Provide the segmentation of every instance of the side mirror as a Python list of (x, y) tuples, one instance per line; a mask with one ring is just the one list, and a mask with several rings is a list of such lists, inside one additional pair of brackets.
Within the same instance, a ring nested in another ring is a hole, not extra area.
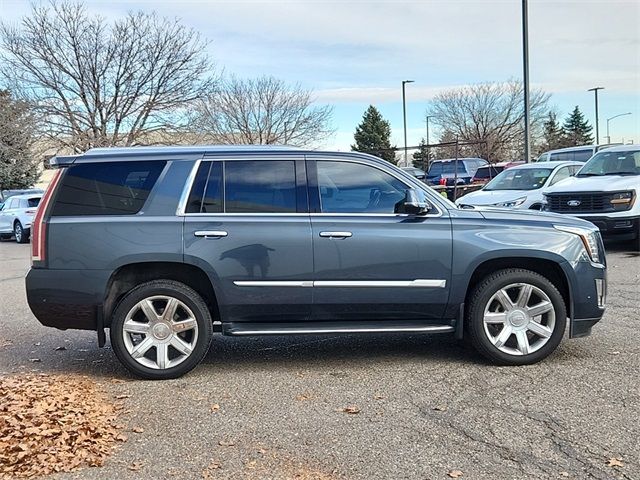
[(395, 209), (395, 213), (414, 215), (426, 215), (431, 209), (429, 204), (422, 201), (414, 189), (408, 189), (405, 193), (405, 198), (396, 204)]

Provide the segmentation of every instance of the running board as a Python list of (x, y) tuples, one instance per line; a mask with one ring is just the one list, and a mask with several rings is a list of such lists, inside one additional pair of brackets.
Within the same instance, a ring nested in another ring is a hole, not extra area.
[(312, 334), (338, 334), (361, 333), (405, 332), (424, 333), (451, 333), (455, 331), (455, 326), (443, 324), (429, 324), (422, 321), (381, 321), (375, 322), (345, 321), (343, 322), (311, 322), (289, 323), (252, 323), (238, 322), (223, 324), (222, 329), (224, 335), (237, 336), (262, 335), (289, 335)]

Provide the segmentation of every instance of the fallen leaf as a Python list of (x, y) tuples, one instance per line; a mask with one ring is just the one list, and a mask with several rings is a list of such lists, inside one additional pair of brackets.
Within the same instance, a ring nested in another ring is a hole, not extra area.
[(128, 469), (132, 471), (137, 471), (141, 470), (144, 465), (144, 463), (139, 461), (136, 461), (134, 462), (128, 466)]
[(64, 346), (59, 346), (54, 349), (56, 351), (64, 351), (68, 349)]
[(216, 403), (211, 405), (210, 410), (211, 412), (215, 412), (219, 410), (220, 410), (220, 405)]
[(221, 440), (217, 443), (221, 446), (234, 446), (235, 444), (235, 442), (231, 440)]
[(344, 407), (336, 410), (336, 411), (349, 414), (357, 414), (361, 411), (359, 407), (355, 405), (351, 405), (351, 406)]
[(432, 410), (444, 412), (447, 411), (448, 407), (445, 405), (438, 405), (432, 408), (434, 409)]
[(310, 399), (311, 397), (311, 395), (307, 393), (302, 393), (304, 394), (299, 394), (295, 396), (296, 401), (305, 401)]
[(457, 469), (455, 470), (451, 470), (446, 474), (451, 478), (459, 478), (463, 476), (463, 472), (461, 470), (457, 470)]
[(120, 394), (115, 396), (115, 398), (119, 400), (122, 399), (130, 398), (132, 396), (129, 394)]
[(607, 466), (612, 467), (624, 467), (624, 463), (622, 461), (622, 457), (612, 458), (614, 457), (608, 459)]
[(125, 383), (125, 381), (121, 379), (116, 378), (112, 378), (110, 381), (110, 383), (115, 384), (121, 384)]
[(130, 430), (134, 433), (142, 433), (144, 432), (144, 428), (140, 427), (134, 427)]
[(30, 358), (29, 361), (34, 363), (38, 363), (42, 361), (41, 360), (40, 358)]
[(127, 442), (128, 438), (127, 436), (121, 433), (122, 434), (119, 434), (115, 437), (117, 441), (124, 442), (122, 443)]
[(380, 394), (375, 394), (373, 398), (376, 400), (380, 400), (385, 398), (386, 397)]

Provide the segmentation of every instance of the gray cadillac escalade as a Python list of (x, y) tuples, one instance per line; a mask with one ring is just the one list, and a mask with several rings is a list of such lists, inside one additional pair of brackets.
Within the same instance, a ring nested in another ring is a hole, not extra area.
[(62, 329), (96, 329), (101, 347), (105, 342), (105, 328), (109, 328), (112, 347), (123, 364), (138, 376), (154, 379), (176, 378), (194, 368), (208, 351), (214, 332), (233, 336), (370, 332), (425, 332), (467, 336), (480, 353), (499, 364), (521, 365), (536, 362), (548, 356), (558, 345), (568, 324), (571, 337), (586, 336), (603, 315), (606, 295), (605, 251), (598, 230), (589, 222), (560, 215), (490, 209), (460, 209), (405, 172), (376, 157), (357, 153), (334, 153), (278, 147), (197, 147), (93, 149), (82, 155), (53, 158), (51, 164), (58, 170), (41, 202), (32, 229), (32, 267), (25, 280), (30, 308), (42, 324)]

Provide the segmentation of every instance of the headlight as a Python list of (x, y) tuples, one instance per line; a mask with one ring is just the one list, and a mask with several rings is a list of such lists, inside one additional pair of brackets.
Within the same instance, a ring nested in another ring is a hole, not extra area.
[(634, 191), (628, 191), (626, 192), (621, 192), (613, 194), (611, 198), (610, 202), (614, 209), (614, 210), (621, 211), (628, 210), (632, 208), (635, 198)]
[(603, 258), (601, 260), (598, 244), (598, 235), (597, 231), (579, 227), (564, 226), (554, 225), (554, 228), (561, 231), (574, 234), (580, 237), (591, 260), (595, 263), (602, 263)]
[(521, 197), (515, 200), (494, 204), (494, 206), (498, 207), (507, 208), (511, 208), (516, 207), (522, 204), (526, 201), (527, 197)]

